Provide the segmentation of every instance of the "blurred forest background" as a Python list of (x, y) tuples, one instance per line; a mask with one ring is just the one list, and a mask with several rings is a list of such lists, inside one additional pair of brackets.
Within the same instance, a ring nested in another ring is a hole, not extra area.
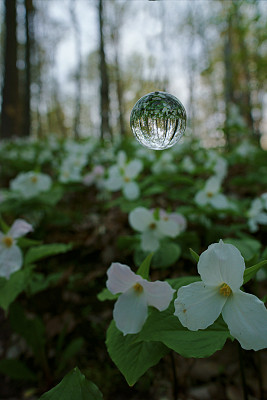
[(123, 0), (1, 0), (0, 5), (1, 31), (1, 56), (0, 61), (1, 75), (1, 138), (23, 137), (31, 135), (40, 138), (52, 133), (60, 137), (82, 137), (95, 136), (107, 140), (118, 135), (129, 135), (129, 116), (134, 103), (146, 93), (156, 90), (168, 91), (180, 99), (185, 106), (188, 114), (188, 132), (199, 138), (208, 146), (231, 144), (247, 135), (267, 147), (267, 106), (266, 83), (267, 57), (267, 2), (257, 0), (219, 1), (169, 0), (156, 1), (140, 0), (131, 1)]

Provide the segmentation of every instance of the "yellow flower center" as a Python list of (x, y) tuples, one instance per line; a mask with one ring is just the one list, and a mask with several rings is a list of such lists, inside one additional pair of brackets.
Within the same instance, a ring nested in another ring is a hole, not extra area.
[(153, 230), (156, 229), (156, 225), (153, 221), (149, 226), (149, 228)]
[(124, 177), (124, 181), (128, 183), (129, 181), (130, 183), (130, 178), (126, 176)]
[(141, 284), (137, 282), (133, 287), (135, 291), (139, 294), (141, 294), (143, 292), (143, 288)]
[(231, 288), (225, 283), (223, 283), (220, 287), (219, 291), (221, 295), (226, 296), (224, 297), (229, 297), (232, 292)]
[(7, 236), (3, 238), (2, 241), (7, 248), (10, 248), (12, 246), (13, 242), (13, 238), (8, 236)]
[(37, 183), (38, 179), (37, 176), (32, 176), (31, 179), (32, 183)]
[(213, 193), (211, 192), (207, 192), (207, 197), (211, 198), (212, 196), (213, 198)]

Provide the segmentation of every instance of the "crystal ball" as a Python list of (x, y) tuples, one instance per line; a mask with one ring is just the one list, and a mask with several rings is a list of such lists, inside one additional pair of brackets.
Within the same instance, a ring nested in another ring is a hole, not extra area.
[(159, 91), (155, 91), (140, 98), (133, 107), (130, 118), (130, 125), (133, 133), (137, 140), (144, 146), (154, 150), (163, 150), (171, 147), (179, 141), (185, 132), (186, 124), (186, 112), (184, 107), (180, 101), (174, 96), (168, 93)]

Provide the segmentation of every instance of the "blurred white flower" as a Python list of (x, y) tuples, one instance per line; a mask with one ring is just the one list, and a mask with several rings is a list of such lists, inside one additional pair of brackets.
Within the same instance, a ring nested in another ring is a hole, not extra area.
[(128, 266), (118, 263), (112, 263), (107, 272), (108, 278), (106, 285), (109, 291), (113, 294), (117, 294), (122, 293), (119, 297), (115, 304), (113, 312), (113, 317), (117, 327), (124, 335), (129, 334), (135, 334), (140, 332), (147, 318), (148, 312), (148, 306), (152, 306), (156, 308), (160, 311), (167, 309), (173, 297), (174, 289), (166, 282), (157, 281), (153, 282), (149, 282), (133, 272), (131, 270)]
[(259, 224), (263, 225), (267, 225), (267, 193), (263, 193), (260, 197), (253, 200), (251, 204), (250, 208), (247, 213), (248, 221), (249, 228), (251, 232), (255, 232), (258, 230), (258, 226)]
[(225, 195), (219, 193), (221, 188), (221, 179), (216, 176), (213, 176), (207, 180), (205, 185), (203, 189), (196, 193), (195, 200), (196, 203), (201, 206), (211, 205), (214, 208), (220, 210), (231, 208), (233, 207)]
[(173, 213), (169, 214), (162, 210), (149, 210), (143, 207), (138, 207), (130, 212), (129, 217), (129, 223), (133, 229), (141, 233), (141, 248), (145, 251), (155, 251), (159, 248), (160, 244), (160, 240), (165, 237), (169, 237), (173, 238), (178, 236), (182, 232), (186, 229), (186, 220), (181, 214)]
[(255, 145), (246, 140), (244, 140), (235, 150), (236, 154), (240, 155), (241, 156), (246, 158), (252, 155), (256, 152), (257, 149)]
[(196, 167), (196, 166), (193, 162), (191, 157), (189, 156), (187, 156), (183, 158), (181, 165), (182, 169), (187, 172), (190, 173), (194, 171), (195, 171)]
[(104, 183), (103, 180), (105, 172), (105, 168), (101, 165), (97, 165), (95, 166), (94, 166), (91, 172), (83, 176), (83, 184), (87, 186), (90, 186), (94, 184), (99, 188), (103, 187)]
[(34, 197), (43, 192), (47, 191), (51, 188), (52, 184), (52, 180), (50, 176), (46, 174), (34, 172), (35, 171), (30, 171), (25, 173), (21, 173), (15, 178), (10, 182), (10, 189), (16, 192), (26, 199)]
[(155, 174), (160, 174), (165, 172), (168, 173), (173, 173), (177, 171), (177, 166), (174, 162), (174, 157), (173, 153), (169, 152), (165, 152), (161, 154), (158, 160), (154, 162), (151, 168), (152, 172)]
[(267, 311), (263, 303), (255, 296), (239, 290), (243, 283), (243, 276), (245, 269), (245, 265), (243, 257), (237, 248), (230, 244), (224, 244), (221, 239), (220, 242), (211, 245), (200, 256), (198, 264), (198, 271), (201, 277), (202, 281), (193, 283), (180, 288), (175, 303), (175, 311), (174, 315), (178, 317), (182, 325), (193, 331), (206, 328), (214, 323), (221, 313), (223, 318), (227, 325), (232, 336), (238, 340), (243, 348), (248, 349), (259, 350), (267, 347)]
[(206, 168), (210, 168), (212, 171), (214, 176), (216, 176), (219, 180), (223, 180), (227, 174), (228, 166), (226, 159), (219, 155), (217, 151), (211, 150), (209, 150), (207, 154), (208, 158), (208, 159), (205, 164)]
[(140, 190), (138, 185), (135, 180), (141, 171), (143, 167), (143, 165), (141, 161), (137, 159), (136, 160), (128, 161), (125, 152), (121, 151), (118, 154), (117, 164), (112, 166), (108, 170), (108, 178), (105, 180), (104, 185), (107, 190), (114, 192), (120, 190), (122, 190), (123, 195), (129, 200), (134, 200), (138, 198), (140, 194)]
[(9, 279), (10, 275), (22, 267), (23, 260), (22, 253), (20, 249), (16, 243), (16, 239), (27, 234), (28, 233), (33, 231), (33, 227), (25, 221), (21, 219), (16, 219), (8, 232), (4, 234), (4, 233), (0, 231), (0, 276)]

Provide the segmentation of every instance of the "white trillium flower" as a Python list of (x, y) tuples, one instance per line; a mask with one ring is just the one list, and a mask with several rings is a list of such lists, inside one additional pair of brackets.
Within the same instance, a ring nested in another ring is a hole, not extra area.
[(117, 164), (110, 167), (108, 171), (108, 178), (105, 182), (105, 188), (113, 192), (114, 191), (122, 190), (124, 196), (129, 200), (134, 200), (138, 198), (140, 194), (140, 190), (138, 184), (134, 181), (143, 168), (143, 163), (139, 160), (134, 160), (127, 162), (126, 155), (123, 151), (119, 151)]
[(97, 165), (93, 167), (92, 171), (83, 176), (83, 184), (86, 186), (90, 186), (94, 184), (100, 189), (103, 185), (103, 181), (105, 172), (105, 168), (101, 165)]
[(25, 235), (30, 232), (33, 231), (33, 227), (25, 221), (21, 219), (17, 219), (13, 224), (10, 229), (6, 234), (0, 231), (0, 276), (9, 279), (10, 275), (21, 268), (23, 263), (23, 259), (21, 250), (16, 244), (16, 239), (20, 237)]
[(221, 186), (221, 179), (216, 176), (212, 176), (212, 177), (208, 179), (203, 189), (198, 192), (195, 197), (195, 202), (201, 206), (210, 205), (214, 208), (219, 210), (222, 209), (232, 208), (232, 206), (224, 194), (219, 193)]
[(221, 313), (223, 318), (227, 325), (231, 335), (239, 341), (242, 347), (247, 350), (251, 349), (255, 350), (259, 350), (267, 347), (267, 310), (262, 302), (255, 296), (241, 291), (240, 288), (243, 283), (243, 276), (245, 269), (245, 265), (243, 257), (237, 248), (230, 244), (224, 244), (221, 239), (220, 242), (211, 245), (200, 256), (198, 264), (198, 271), (201, 277), (202, 281), (193, 283), (182, 287), (178, 290), (177, 298), (174, 303), (175, 307), (175, 311), (174, 315), (178, 317), (182, 325), (190, 330), (195, 331), (206, 328), (214, 323)]
[(267, 193), (263, 193), (260, 197), (255, 199), (252, 201), (251, 206), (247, 213), (248, 218), (248, 222), (249, 228), (251, 232), (255, 232), (258, 230), (258, 226), (259, 224), (263, 225), (267, 225)]
[(174, 158), (172, 153), (170, 152), (164, 152), (166, 153), (162, 153), (159, 159), (153, 163), (151, 169), (154, 174), (169, 173), (175, 173), (177, 170), (177, 166), (174, 162)]
[(134, 334), (140, 332), (148, 316), (148, 306), (152, 306), (161, 311), (167, 309), (173, 297), (174, 289), (166, 282), (159, 281), (149, 282), (133, 272), (128, 266), (118, 263), (112, 263), (107, 272), (108, 277), (107, 284), (108, 290), (113, 294), (117, 294), (122, 293), (119, 297), (115, 304), (113, 312), (113, 317), (117, 327), (124, 335), (129, 334)]
[(10, 189), (20, 194), (25, 199), (31, 198), (36, 196), (42, 192), (48, 191), (52, 185), (52, 180), (50, 176), (46, 174), (34, 172), (35, 171), (31, 171), (24, 173), (20, 173), (16, 178), (11, 181), (10, 185)]
[(141, 233), (141, 248), (145, 251), (155, 251), (159, 248), (160, 240), (165, 237), (169, 237), (173, 238), (179, 235), (186, 227), (186, 220), (182, 215), (174, 213), (168, 214), (163, 210), (160, 210), (158, 217), (158, 219), (155, 215), (155, 210), (149, 210), (143, 207), (138, 207), (129, 213), (129, 222), (132, 228)]

